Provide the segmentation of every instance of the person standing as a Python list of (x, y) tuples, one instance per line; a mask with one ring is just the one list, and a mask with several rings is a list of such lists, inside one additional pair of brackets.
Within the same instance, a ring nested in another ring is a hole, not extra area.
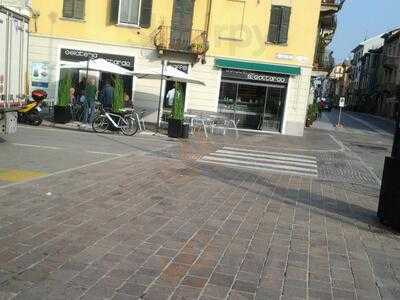
[(173, 89), (169, 90), (166, 96), (167, 100), (167, 103), (168, 107), (172, 107), (174, 103), (175, 93), (175, 88), (171, 88)]
[(84, 113), (84, 123), (87, 124), (91, 123), (94, 117), (95, 109), (95, 103), (97, 91), (97, 89), (95, 85), (95, 80), (96, 79), (92, 78), (88, 80), (88, 83), (85, 90), (85, 94)]
[(81, 81), (80, 81), (76, 90), (76, 98), (78, 102), (84, 103), (84, 95), (86, 87), (86, 77), (83, 77)]
[(114, 89), (111, 84), (110, 80), (106, 80), (105, 86), (103, 88), (101, 92), (100, 99), (100, 101), (105, 109), (111, 109), (114, 96)]
[(75, 93), (76, 93), (75, 88), (71, 87), (70, 90), (70, 103), (71, 105), (75, 105), (76, 104), (76, 100)]
[(128, 93), (125, 90), (124, 95), (124, 107), (127, 108), (133, 108), (133, 102), (130, 97)]

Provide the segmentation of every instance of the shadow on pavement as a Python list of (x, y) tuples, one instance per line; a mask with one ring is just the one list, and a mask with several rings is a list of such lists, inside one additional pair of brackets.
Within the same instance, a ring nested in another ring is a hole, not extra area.
[[(267, 193), (261, 194), (262, 197), (267, 198), (295, 207), (299, 204), (310, 206), (312, 212), (335, 220), (360, 227), (365, 230), (370, 230), (371, 227), (384, 229), (386, 231), (391, 231), (379, 223), (375, 210), (363, 207), (358, 204), (325, 196), (307, 190), (288, 188), (266, 182), (267, 177), (261, 176), (255, 173), (251, 173), (241, 169), (242, 178), (248, 181), (250, 186), (256, 179), (256, 182), (264, 182), (272, 193)], [(236, 187), (234, 175), (227, 172), (221, 176), (221, 172), (217, 172), (206, 169), (202, 175), (210, 177), (225, 184), (233, 185), (231, 187)], [(254, 193), (260, 195), (260, 192), (247, 186), (240, 186), (244, 191)], [(314, 182), (322, 188), (321, 185), (329, 184), (316, 180)], [(343, 193), (342, 185), (335, 187), (331, 184), (332, 188), (339, 189)], [(312, 182), (308, 182), (306, 186), (311, 186)], [(361, 200), (365, 194), (360, 195)], [(368, 226), (362, 228), (361, 224)], [(379, 205), (376, 202), (376, 207)]]
[[(144, 153), (157, 152), (163, 149), (165, 147), (163, 146), (160, 148), (156, 148), (151, 150), (150, 151), (148, 147), (142, 147), (129, 143), (122, 141), (119, 139), (114, 138), (112, 134), (99, 134), (93, 133), (95, 134), (99, 137), (105, 140), (120, 144), (132, 149), (133, 150), (138, 150), (144, 152)], [(165, 141), (160, 140), (160, 143)], [(134, 138), (133, 136), (133, 140), (134, 142)], [(174, 141), (170, 141), (171, 143)]]

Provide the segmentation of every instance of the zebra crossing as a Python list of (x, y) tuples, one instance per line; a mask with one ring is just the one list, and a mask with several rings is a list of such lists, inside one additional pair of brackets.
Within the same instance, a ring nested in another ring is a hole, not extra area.
[(267, 152), (240, 148), (228, 147), (223, 147), (223, 148), (204, 156), (197, 161), (203, 163), (226, 166), (229, 167), (250, 169), (254, 170), (267, 172), (288, 174), (293, 175), (317, 177), (318, 175), (318, 171), (317, 158), (313, 156), (273, 152)]

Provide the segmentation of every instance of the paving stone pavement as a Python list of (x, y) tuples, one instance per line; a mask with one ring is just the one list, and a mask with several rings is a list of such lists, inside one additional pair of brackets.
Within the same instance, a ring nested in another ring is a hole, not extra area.
[(199, 164), (192, 160), (163, 158), (156, 155), (132, 155), (98, 165), (0, 190), (0, 299), (203, 299), (396, 299), (400, 299), (400, 236), (379, 225), (375, 217), (378, 189), (358, 190), (339, 182), (311, 178), (272, 174)]

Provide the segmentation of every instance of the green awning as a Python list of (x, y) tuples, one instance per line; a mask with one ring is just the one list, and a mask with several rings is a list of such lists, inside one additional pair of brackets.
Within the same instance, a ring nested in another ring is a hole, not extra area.
[(300, 67), (295, 67), (279, 65), (272, 64), (258, 63), (244, 61), (225, 59), (217, 58), (215, 61), (215, 65), (220, 68), (235, 69), (251, 71), (282, 74), (291, 75), (300, 75), (301, 69)]

